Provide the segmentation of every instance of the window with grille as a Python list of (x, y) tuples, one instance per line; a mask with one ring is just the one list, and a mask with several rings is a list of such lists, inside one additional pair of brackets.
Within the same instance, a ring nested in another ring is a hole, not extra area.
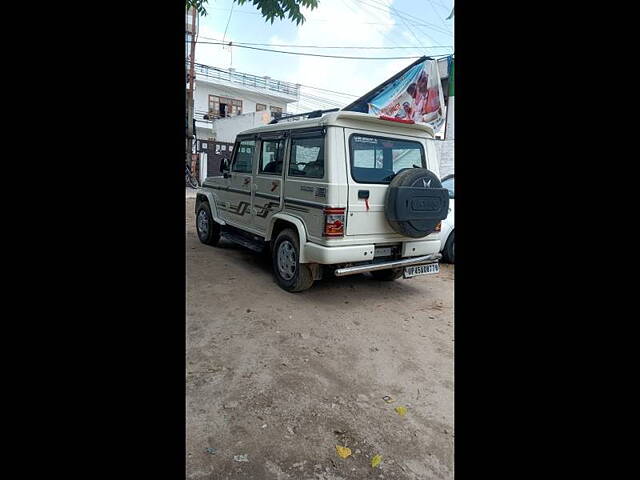
[(265, 104), (261, 104), (257, 103), (256, 106), (256, 111), (264, 111), (266, 110), (266, 106)]
[(213, 95), (209, 95), (209, 114), (215, 116), (222, 116), (222, 112), (224, 111), (224, 116), (234, 116), (242, 113), (242, 100), (235, 99)]

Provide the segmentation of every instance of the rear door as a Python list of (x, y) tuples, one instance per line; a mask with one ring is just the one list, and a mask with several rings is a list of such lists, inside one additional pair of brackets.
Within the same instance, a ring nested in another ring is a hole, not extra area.
[(260, 149), (257, 155), (257, 173), (254, 180), (253, 213), (253, 226), (264, 235), (273, 215), (282, 209), (282, 181), (284, 172), (285, 150), (287, 140), (282, 132), (277, 132), (269, 135), (265, 134), (260, 136)]
[(395, 233), (386, 219), (384, 208), (388, 186), (394, 175), (402, 169), (417, 167), (428, 168), (426, 153), (421, 139), (406, 136), (345, 128), (345, 143), (348, 155), (349, 187), (348, 200), (349, 217), (347, 223), (347, 236)]

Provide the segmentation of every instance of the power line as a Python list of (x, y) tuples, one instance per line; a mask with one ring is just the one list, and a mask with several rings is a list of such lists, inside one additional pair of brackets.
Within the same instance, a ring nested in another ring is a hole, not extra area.
[[(328, 19), (307, 19), (304, 23), (332, 23), (336, 20)], [(263, 15), (259, 12), (239, 10), (240, 9), (235, 9), (235, 14)], [(360, 24), (365, 25), (369, 24), (384, 25), (395, 25), (395, 23), (390, 23), (368, 22), (353, 22), (353, 24)], [(207, 10), (229, 11), (231, 9), (225, 8), (221, 8), (209, 7)], [(442, 7), (444, 8), (449, 9), (449, 7)]]
[(423, 26), (440, 33), (450, 35), (449, 31), (439, 26), (421, 19), (415, 20), (417, 19), (413, 16), (395, 8), (387, 5), (376, 0), (368, 0), (376, 4), (372, 5), (362, 0), (359, 2), (371, 7), (385, 12), (394, 12), (399, 19), (404, 19), (412, 25), (415, 26)]
[(373, 4), (360, 0), (361, 3), (368, 6), (385, 12), (386, 13), (393, 12), (397, 18), (399, 18), (409, 31), (416, 39), (421, 46), (422, 44), (418, 39), (413, 31), (409, 26), (410, 23), (423, 34), (432, 42), (435, 44), (439, 43), (425, 30), (428, 29), (441, 33), (446, 34), (451, 37), (451, 33), (427, 22), (421, 23), (415, 21), (414, 17), (407, 14), (393, 7), (380, 2), (380, 0), (368, 0), (375, 3)]
[(433, 0), (427, 0), (430, 4), (433, 10), (436, 14), (442, 23), (445, 27), (446, 28), (447, 26), (443, 19), (440, 15), (435, 7)]
[(414, 32), (409, 25), (404, 19), (402, 16), (399, 16), (400, 20), (404, 23), (406, 27), (416, 40), (420, 46), (424, 49), (425, 48), (421, 41), (420, 40), (415, 34)]
[(226, 36), (226, 34), (231, 18), (233, 13), (233, 9), (234, 3), (232, 3), (228, 19), (223, 36), (222, 42), (223, 40), (223, 43)]
[[(261, 48), (245, 45), (235, 44), (232, 42), (197, 42), (204, 44), (210, 44), (232, 46), (249, 49), (268, 52), (304, 56), (308, 56), (328, 58), (364, 60), (387, 60), (410, 59), (416, 59), (421, 57), (419, 56), (389, 57), (369, 57), (347, 56), (328, 55), (298, 52), (293, 52), (278, 50)], [(439, 56), (448, 56), (449, 54), (444, 55), (436, 55)]]
[[(324, 88), (317, 87), (298, 83), (295, 85), (312, 89), (350, 97), (359, 97), (360, 95), (353, 94), (331, 90)], [(224, 69), (212, 66), (199, 63), (196, 62), (195, 65), (196, 65), (222, 73), (229, 73), (229, 71)], [(213, 77), (214, 76), (206, 74), (202, 75)], [(292, 83), (291, 81), (286, 83)]]
[[(359, 15), (358, 12), (359, 10), (365, 17), (372, 16), (379, 19), (379, 14), (376, 12), (368, 12), (363, 9), (357, 2), (353, 2), (354, 6), (358, 11), (354, 10), (350, 4), (346, 0), (342, 0), (342, 2), (346, 7), (357, 15)], [(386, 33), (383, 28), (374, 27), (376, 31), (380, 33), (392, 43), (397, 46), (399, 46), (398, 42), (391, 36)], [(422, 54), (416, 46), (415, 50)], [(385, 13), (389, 13), (386, 10)], [(396, 26), (395, 22), (393, 25)]]
[[(260, 43), (254, 43), (237, 41), (233, 41), (233, 45), (244, 45), (263, 46), (276, 47), (299, 48), (337, 49), (412, 49), (416, 49), (416, 46), (329, 46), (307, 45), (280, 44)], [(450, 45), (435, 45), (426, 48), (454, 48)], [(222, 40), (203, 36), (199, 37), (207, 40), (224, 41)], [(208, 43), (206, 42), (196, 42), (199, 43)]]

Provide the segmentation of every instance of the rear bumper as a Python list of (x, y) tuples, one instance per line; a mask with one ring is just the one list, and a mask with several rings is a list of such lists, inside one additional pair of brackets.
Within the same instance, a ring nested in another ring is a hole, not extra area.
[[(304, 245), (304, 263), (315, 263), (328, 265), (360, 262), (374, 260), (375, 244), (363, 245), (336, 246), (328, 247), (309, 242)], [(407, 258), (412, 259), (423, 256), (437, 254), (440, 249), (440, 240), (437, 238), (432, 240), (410, 241), (402, 243), (401, 250), (401, 255), (403, 259)]]
[(379, 263), (341, 268), (335, 270), (334, 275), (339, 277), (348, 275), (359, 274), (367, 272), (390, 269), (393, 268), (402, 268), (407, 266), (427, 264), (431, 263), (435, 263), (443, 256), (437, 252), (436, 254), (427, 255)]

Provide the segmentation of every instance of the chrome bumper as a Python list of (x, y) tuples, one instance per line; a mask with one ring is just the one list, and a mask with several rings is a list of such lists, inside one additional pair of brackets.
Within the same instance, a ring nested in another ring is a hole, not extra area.
[(391, 261), (387, 262), (372, 264), (341, 268), (334, 271), (334, 275), (339, 277), (344, 276), (380, 270), (423, 264), (433, 263), (438, 261), (442, 256), (440, 253), (434, 254)]

